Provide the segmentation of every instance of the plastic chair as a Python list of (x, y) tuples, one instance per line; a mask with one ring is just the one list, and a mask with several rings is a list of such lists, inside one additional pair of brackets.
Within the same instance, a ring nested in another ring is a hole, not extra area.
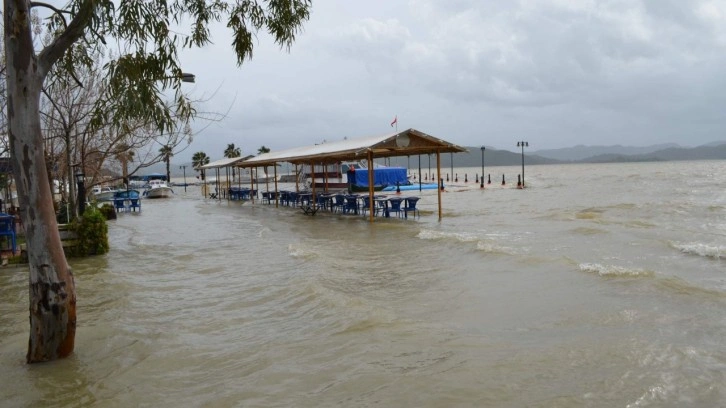
[(140, 200), (139, 198), (131, 198), (130, 201), (130, 210), (132, 211), (136, 211), (138, 208), (138, 211), (141, 211), (141, 207)]
[(396, 213), (400, 218), (402, 211), (402, 205), (403, 199), (401, 198), (392, 198), (388, 199), (389, 203), (390, 203), (390, 207), (388, 210), (389, 217), (391, 213)]
[(17, 246), (15, 229), (14, 226), (14, 216), (10, 215), (5, 215), (0, 217), (0, 236), (7, 236), (10, 240), (12, 251), (15, 255)]
[(345, 195), (341, 194), (338, 194), (334, 196), (334, 200), (332, 203), (332, 211), (338, 211), (338, 210), (342, 212), (344, 210), (345, 202)]
[(115, 198), (114, 201), (115, 208), (117, 212), (125, 211), (126, 209), (125, 203), (125, 199), (123, 198)]
[(405, 200), (405, 204), (403, 208), (402, 209), (404, 213), (404, 217), (407, 218), (408, 211), (412, 211), (414, 214), (414, 218), (417, 214), (418, 215), (420, 219), (420, 213), (417, 207), (416, 208), (417, 201), (421, 198), (417, 197), (407, 197)]
[(343, 212), (345, 213), (349, 213), (351, 212), (357, 215), (359, 210), (357, 196), (353, 195), (348, 195), (350, 196), (345, 196), (345, 204), (343, 208)]

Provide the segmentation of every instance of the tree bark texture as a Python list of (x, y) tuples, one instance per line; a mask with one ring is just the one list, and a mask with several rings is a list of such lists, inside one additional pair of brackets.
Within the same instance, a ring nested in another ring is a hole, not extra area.
[(67, 356), (73, 352), (76, 326), (76, 294), (73, 276), (64, 254), (58, 230), (46, 166), (39, 110), (41, 89), (47, 70), (46, 65), (39, 63), (33, 49), (30, 15), (30, 2), (26, 0), (4, 0), (4, 34), (7, 68), (9, 138), (18, 196), (25, 231), (29, 265), (29, 289), (30, 335), (26, 359), (28, 363), (48, 361)]

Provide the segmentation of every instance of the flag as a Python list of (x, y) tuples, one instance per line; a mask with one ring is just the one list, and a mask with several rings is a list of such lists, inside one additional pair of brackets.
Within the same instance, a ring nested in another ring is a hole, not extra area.
[(393, 127), (395, 123), (396, 125), (397, 121), (397, 114), (394, 118), (394, 119), (391, 123), (391, 127)]

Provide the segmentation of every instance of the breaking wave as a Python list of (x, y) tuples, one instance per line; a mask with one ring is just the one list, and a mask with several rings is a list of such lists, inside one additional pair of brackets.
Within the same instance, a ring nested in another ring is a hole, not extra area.
[(463, 242), (474, 242), (479, 240), (479, 237), (472, 233), (460, 232), (449, 232), (439, 231), (424, 229), (419, 232), (418, 238), (428, 240), (439, 240), (452, 239), (456, 241)]
[(656, 274), (652, 271), (637, 268), (629, 268), (613, 265), (603, 265), (595, 263), (584, 263), (579, 265), (579, 269), (584, 272), (594, 273), (606, 277), (651, 277)]
[(477, 243), (477, 249), (486, 253), (496, 254), (511, 255), (517, 255), (517, 251), (514, 248), (496, 245), (489, 242), (481, 241)]
[(683, 253), (688, 254), (717, 259), (722, 259), (726, 258), (726, 247), (722, 246), (709, 245), (700, 243), (689, 243), (685, 244), (681, 243), (673, 243), (672, 241), (671, 246)]

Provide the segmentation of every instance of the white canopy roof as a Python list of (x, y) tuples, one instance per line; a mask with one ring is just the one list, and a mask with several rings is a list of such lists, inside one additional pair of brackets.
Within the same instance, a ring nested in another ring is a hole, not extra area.
[(348, 160), (357, 160), (367, 157), (368, 152), (372, 152), (374, 157), (386, 157), (425, 154), (440, 152), (465, 152), (466, 149), (413, 129), (408, 129), (401, 132), (369, 137), (357, 138), (289, 149), (266, 153), (234, 164), (241, 167), (249, 167), (269, 165), (279, 162), (303, 163), (318, 162), (332, 162)]
[(215, 168), (228, 167), (234, 165), (235, 163), (243, 161), (250, 158), (255, 156), (247, 156), (243, 157), (225, 158), (207, 164), (203, 166), (198, 167), (198, 169), (206, 169)]

